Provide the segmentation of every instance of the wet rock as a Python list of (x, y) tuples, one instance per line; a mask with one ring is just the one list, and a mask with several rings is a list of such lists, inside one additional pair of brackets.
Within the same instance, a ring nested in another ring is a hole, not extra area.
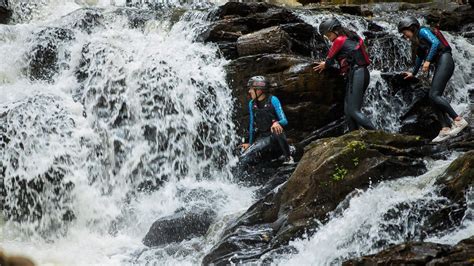
[(271, 250), (286, 244), (290, 240), (298, 237), (306, 231), (315, 228), (318, 220), (323, 222), (327, 221), (328, 213), (334, 210), (341, 201), (355, 189), (365, 189), (371, 184), (404, 176), (421, 174), (426, 170), (423, 161), (411, 155), (409, 148), (420, 146), (424, 143), (418, 137), (393, 134), (371, 131), (357, 131), (337, 138), (321, 139), (312, 143), (306, 147), (306, 151), (293, 174), (285, 184), (273, 190), (252, 206), (239, 218), (228, 225), (221, 240), (206, 256), (203, 261), (204, 264), (215, 263), (243, 262), (250, 261), (259, 257)]
[(252, 14), (257, 13), (262, 13), (266, 12), (271, 8), (276, 7), (266, 3), (247, 3), (233, 2), (229, 2), (219, 7), (217, 11), (213, 15), (215, 19), (222, 19), (226, 17), (237, 16), (245, 17)]
[(61, 66), (58, 64), (60, 48), (61, 47), (74, 39), (74, 34), (70, 29), (48, 27), (35, 34), (31, 39), (35, 44), (28, 53), (29, 63), (25, 71), (30, 78), (34, 80), (42, 80), (51, 81), (54, 75), (58, 72), (61, 67), (68, 67), (66, 66)]
[(76, 29), (84, 32), (90, 34), (98, 28), (104, 28), (104, 17), (102, 9), (92, 8), (81, 8), (62, 17), (55, 23), (56, 26), (67, 29)]
[(239, 56), (243, 56), (274, 52), (279, 53), (289, 53), (291, 45), (290, 36), (278, 26), (267, 28), (256, 32), (244, 35), (238, 38), (237, 43), (237, 50)]
[[(426, 80), (413, 79), (405, 80), (403, 76), (398, 73), (390, 72), (380, 74), (390, 89), (389, 92), (393, 97), (398, 97), (404, 106), (401, 114), (400, 112), (401, 125), (400, 132), (409, 135), (417, 135), (430, 140), (437, 136), (441, 127), (428, 95), (429, 89), (429, 85)], [(389, 112), (391, 110), (383, 110)]]
[(365, 7), (361, 5), (356, 4), (358, 5), (351, 4), (353, 5), (339, 5), (339, 8), (342, 13), (359, 16), (372, 16), (373, 14), (372, 12)]
[(442, 176), (437, 182), (436, 184), (444, 187), (441, 194), (449, 198), (454, 201), (464, 200), (466, 191), (474, 185), (474, 150), (471, 150), (462, 155), (453, 162)]
[(445, 245), (427, 242), (410, 242), (393, 246), (374, 255), (366, 256), (360, 258), (347, 261), (342, 264), (345, 266), (350, 266), (355, 265), (359, 266), (372, 265), (453, 265), (472, 265), (472, 259), (474, 256), (474, 237), (471, 237), (460, 242), (454, 246)]
[(178, 242), (200, 236), (205, 234), (216, 217), (215, 211), (211, 209), (193, 209), (191, 210), (179, 211), (170, 216), (164, 217), (154, 222), (149, 231), (143, 240), (143, 243), (147, 246), (158, 246), (174, 242)]
[(404, 265), (426, 265), (434, 258), (442, 256), (449, 248), (449, 246), (445, 245), (430, 243), (414, 242), (416, 243), (408, 243), (395, 246), (372, 256), (368, 256), (344, 262), (343, 265), (348, 266), (355, 265), (359, 266), (366, 265), (390, 265), (394, 263)]
[(137, 28), (142, 29), (144, 28), (147, 21), (150, 21), (155, 20), (158, 18), (158, 14), (155, 12), (151, 10), (134, 8), (118, 8), (111, 13), (112, 16), (121, 16), (126, 17), (129, 22), (129, 27), (132, 28)]
[(344, 94), (344, 80), (337, 76), (330, 73), (316, 74), (312, 69), (313, 60), (305, 57), (285, 54), (265, 54), (259, 55), (242, 57), (231, 62), (227, 67), (227, 79), (239, 104), (239, 114), (238, 121), (243, 128), (247, 128), (248, 110), (248, 104), (246, 82), (253, 75), (265, 75), (270, 82), (272, 88), (271, 93), (275, 95), (281, 99), (285, 113), (290, 121), (292, 131), (287, 134), (288, 138), (302, 139), (310, 132), (329, 123), (343, 114), (341, 108), (336, 108), (335, 104), (343, 102)]
[(427, 23), (433, 26), (439, 25), (440, 30), (451, 31), (458, 31), (465, 25), (474, 22), (474, 9), (470, 6), (464, 5), (452, 11), (432, 10), (426, 17)]
[(6, 0), (0, 0), (0, 24), (7, 24), (9, 21), (12, 15), (12, 12), (10, 8), (9, 9), (8, 1)]
[[(42, 135), (54, 139), (70, 136), (75, 122), (55, 97), (44, 96), (36, 96), (14, 104), (12, 108), (0, 113), (0, 164), (0, 210), (7, 221), (32, 223), (39, 234), (51, 230), (56, 233), (62, 233), (63, 223), (72, 221), (75, 217), (71, 204), (72, 200), (72, 191), (75, 187), (74, 183), (66, 178), (71, 173), (64, 165), (72, 164), (70, 151), (59, 154), (51, 162), (45, 161), (44, 170), (33, 175), (26, 176), (21, 173), (30, 173), (28, 166), (24, 163), (23, 152), (34, 154), (44, 148), (48, 149), (37, 138)], [(47, 110), (51, 112), (45, 112), (45, 106), (52, 106)]]
[(307, 137), (299, 143), (299, 145), (304, 147), (311, 143), (312, 142), (319, 139), (332, 137), (336, 137), (340, 136), (344, 134), (347, 127), (347, 122), (346, 124), (345, 118), (340, 118), (325, 126), (318, 129), (314, 131)]
[(33, 266), (35, 265), (31, 259), (21, 256), (8, 256), (1, 251), (0, 252), (0, 265), (5, 266)]
[(379, 25), (375, 22), (371, 20), (368, 20), (368, 26), (367, 26), (369, 31), (376, 32), (381, 32), (386, 30), (381, 26)]
[(252, 33), (244, 35), (238, 38), (237, 42), (238, 56), (243, 56), (267, 53), (292, 53), (307, 56), (311, 56), (315, 50), (323, 50), (327, 48), (324, 42), (311, 25), (304, 23), (294, 23), (278, 26), (274, 26)]
[(269, 179), (267, 174), (265, 180), (267, 180), (267, 182), (262, 185), (255, 193), (258, 198), (262, 198), (263, 197), (279, 186), (287, 181), (295, 169), (296, 168), (296, 164), (294, 165), (279, 167), (275, 174), (273, 174)]
[(220, 9), (215, 13), (214, 19), (217, 19), (201, 37), (201, 39), (207, 42), (236, 41), (240, 36), (266, 28), (283, 24), (296, 23), (302, 23), (304, 22), (289, 10), (284, 8), (266, 4), (254, 3), (244, 3), (230, 2), (218, 8)]
[(467, 204), (466, 197), (468, 197), (468, 191), (474, 186), (474, 151), (471, 150), (462, 155), (455, 160), (451, 164), (441, 177), (437, 180), (436, 185), (440, 187), (440, 194), (450, 200), (445, 207), (429, 215), (423, 226), (425, 233), (428, 235), (438, 234), (442, 232), (446, 232), (460, 225), (467, 209)]

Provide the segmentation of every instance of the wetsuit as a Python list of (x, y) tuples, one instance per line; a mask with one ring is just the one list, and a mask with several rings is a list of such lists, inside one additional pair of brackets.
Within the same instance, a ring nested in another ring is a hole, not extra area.
[(454, 69), (454, 61), (452, 57), (450, 45), (445, 40), (441, 41), (429, 28), (421, 27), (417, 34), (418, 34), (419, 44), (416, 51), (416, 61), (413, 71), (413, 75), (417, 74), (423, 62), (424, 61), (428, 61), (436, 66), (434, 75), (432, 81), (431, 88), (429, 92), (429, 98), (434, 104), (436, 113), (440, 122), (443, 127), (448, 127), (452, 124), (446, 116), (447, 113), (453, 120), (459, 115), (454, 110), (446, 99), (442, 96), (447, 84), (453, 73)]
[(247, 161), (255, 163), (260, 159), (267, 156), (276, 157), (283, 153), (286, 158), (290, 156), (290, 149), (286, 137), (284, 133), (276, 134), (271, 132), (271, 127), (276, 121), (282, 126), (286, 126), (288, 122), (284, 113), (280, 102), (277, 97), (270, 95), (262, 101), (257, 101), (251, 100), (248, 107), (250, 120), (249, 127), (249, 143), (251, 146), (246, 150), (242, 156), (242, 159)]
[(346, 91), (344, 111), (349, 128), (350, 131), (358, 129), (360, 127), (371, 130), (376, 129), (372, 123), (361, 111), (362, 104), (365, 91), (369, 85), (370, 77), (367, 67), (370, 63), (370, 61), (364, 45), (363, 40), (359, 37), (352, 39), (348, 38), (347, 36), (341, 35), (336, 38), (329, 51), (326, 61), (327, 66), (335, 64), (336, 59), (339, 63), (340, 67), (340, 74), (346, 77)]

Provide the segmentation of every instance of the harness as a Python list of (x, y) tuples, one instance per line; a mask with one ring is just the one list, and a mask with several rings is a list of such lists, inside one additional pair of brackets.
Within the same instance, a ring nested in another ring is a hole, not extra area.
[(254, 117), (254, 126), (256, 135), (269, 135), (271, 132), (271, 127), (275, 121), (278, 121), (276, 112), (271, 102), (272, 95), (269, 95), (264, 99), (262, 108), (259, 108), (256, 100), (254, 100), (252, 106)]
[[(432, 61), (438, 61), (442, 54), (447, 52), (451, 52), (452, 48), (450, 47), (449, 43), (441, 32), (438, 28), (432, 28), (422, 27), (419, 29), (425, 28), (429, 30), (437, 37), (440, 42), (440, 47), (438, 50), (434, 60)], [(431, 48), (431, 43), (429, 42), (423, 38), (419, 38), (419, 42), (418, 53), (424, 56), (426, 56)]]

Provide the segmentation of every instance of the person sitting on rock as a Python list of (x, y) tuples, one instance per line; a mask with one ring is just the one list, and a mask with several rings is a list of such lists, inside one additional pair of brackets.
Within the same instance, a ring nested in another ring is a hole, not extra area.
[(280, 102), (278, 98), (268, 93), (269, 86), (265, 77), (261, 76), (255, 76), (250, 78), (247, 84), (249, 94), (251, 99), (248, 105), (249, 111), (249, 137), (248, 142), (241, 145), (244, 151), (241, 157), (241, 161), (247, 161), (247, 163), (254, 163), (258, 160), (262, 159), (264, 153), (269, 153), (273, 157), (277, 157), (283, 154), (284, 158), (284, 164), (290, 164), (295, 163), (290, 152), (290, 148), (285, 135), (283, 127), (287, 125), (288, 123)]
[[(417, 19), (412, 16), (407, 16), (400, 21), (398, 25), (398, 31), (415, 46), (416, 54), (415, 66), (411, 72), (402, 72), (406, 79), (413, 78), (417, 74), (420, 67), (422, 66), (422, 71), (428, 72), (431, 65), (435, 65), (435, 71), (433, 76), (429, 93), (429, 97), (436, 111), (439, 120), (442, 126), (441, 130), (436, 138), (431, 141), (435, 142), (439, 142), (456, 135), (464, 129), (468, 124), (466, 120), (457, 114), (446, 99), (442, 96), (447, 84), (453, 73), (455, 67), (451, 52), (451, 47), (444, 37), (438, 29), (431, 29), (427, 27), (421, 27)], [(452, 122), (447, 118), (446, 113), (452, 120)]]
[(369, 85), (370, 77), (367, 67), (370, 63), (369, 57), (366, 51), (363, 39), (359, 37), (356, 33), (342, 26), (339, 20), (335, 18), (329, 18), (319, 25), (319, 33), (332, 42), (332, 46), (329, 50), (326, 60), (318, 63), (313, 69), (320, 73), (324, 70), (333, 65), (338, 61), (340, 69), (340, 74), (346, 78), (346, 90), (344, 110), (350, 132), (361, 127), (372, 131), (376, 128), (369, 119), (361, 111), (362, 104), (365, 91)]

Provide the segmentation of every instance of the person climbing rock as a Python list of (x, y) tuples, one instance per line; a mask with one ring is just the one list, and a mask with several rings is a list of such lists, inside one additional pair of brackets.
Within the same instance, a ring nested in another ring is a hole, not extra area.
[(251, 163), (262, 159), (262, 153), (271, 153), (272, 157), (277, 157), (283, 154), (284, 158), (284, 164), (290, 164), (295, 163), (291, 155), (290, 150), (283, 127), (287, 125), (288, 123), (280, 102), (278, 98), (268, 93), (269, 86), (265, 77), (261, 76), (255, 76), (250, 78), (247, 84), (249, 94), (251, 99), (248, 104), (249, 112), (249, 137), (248, 142), (241, 145), (244, 150), (241, 160)]
[[(446, 99), (442, 95), (454, 71), (455, 66), (451, 51), (451, 47), (440, 31), (435, 28), (421, 27), (419, 22), (414, 16), (408, 16), (401, 19), (398, 25), (398, 31), (403, 34), (403, 37), (410, 41), (414, 46), (416, 53), (415, 65), (412, 72), (403, 72), (404, 78), (409, 79), (416, 76), (421, 66), (423, 72), (428, 72), (431, 65), (435, 66), (435, 70), (433, 76), (429, 93), (429, 97), (436, 111), (436, 114), (442, 126), (438, 136), (431, 141), (435, 142), (439, 142), (456, 135), (464, 129), (468, 124), (466, 120), (457, 114)], [(447, 116), (447, 114), (452, 119), (452, 123)]]
[(329, 18), (319, 25), (319, 33), (324, 36), (332, 42), (332, 46), (329, 50), (326, 60), (318, 63), (312, 70), (320, 73), (324, 70), (334, 65), (338, 61), (340, 74), (346, 78), (346, 89), (344, 111), (350, 132), (361, 127), (372, 131), (376, 128), (369, 119), (361, 111), (365, 91), (369, 85), (370, 77), (367, 67), (370, 63), (369, 57), (366, 51), (363, 40), (354, 32), (342, 26), (339, 20), (335, 18)]

